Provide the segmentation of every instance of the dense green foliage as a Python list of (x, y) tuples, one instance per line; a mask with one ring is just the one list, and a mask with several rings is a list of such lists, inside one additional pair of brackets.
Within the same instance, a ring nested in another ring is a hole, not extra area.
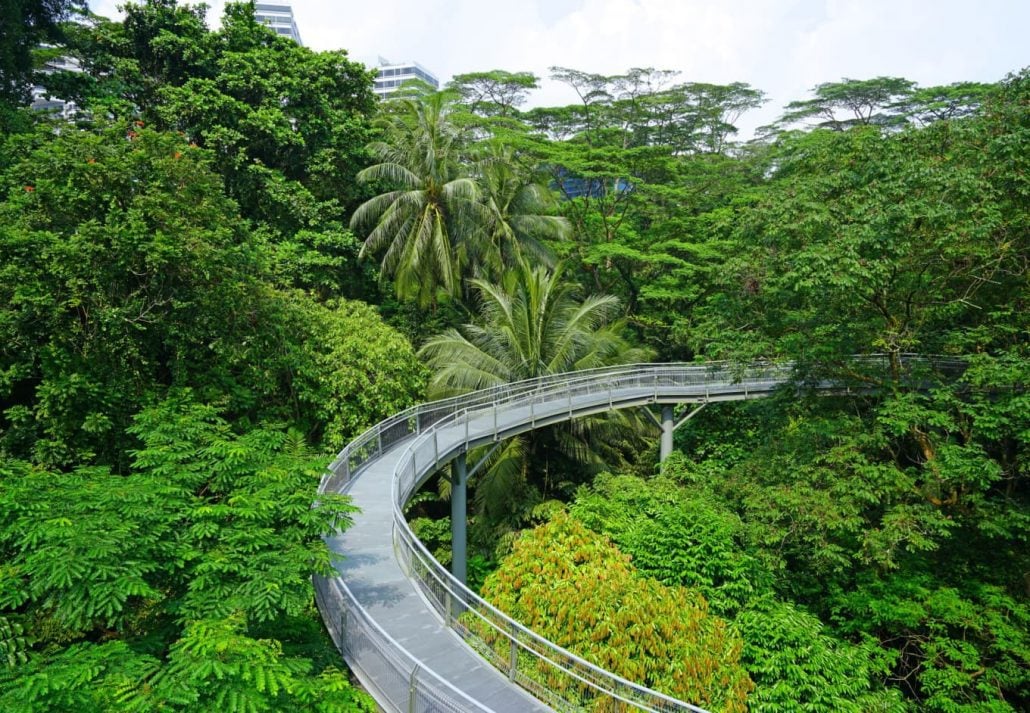
[(94, 710), (327, 711), (371, 710), (371, 700), (352, 686), (314, 608), (311, 574), (333, 571), (322, 536), (348, 524), (351, 507), (343, 496), (324, 496), (311, 506), (330, 451), (420, 395), (426, 378), (410, 343), (357, 297), (378, 298), (374, 271), (357, 263), (359, 243), (345, 228), (347, 208), (361, 196), (353, 176), (363, 164), (373, 111), (370, 74), (340, 53), (315, 54), (283, 39), (254, 22), (252, 8), (236, 5), (220, 33), (206, 30), (201, 10), (155, 2), (128, 6), (124, 22), (96, 21), (66, 28), (69, 48), (87, 72), (46, 76), (47, 85), (85, 109), (73, 123), (37, 117), (0, 141), (0, 599), (0, 708), (6, 711)]
[[(444, 397), (513, 382), (576, 370), (645, 361), (648, 352), (630, 345), (624, 320), (618, 319), (619, 301), (611, 296), (577, 297), (575, 286), (564, 280), (561, 265), (552, 270), (520, 260), (499, 285), (475, 279), (470, 282), (479, 297), (477, 321), (447, 330), (426, 342), (419, 353), (433, 373), (429, 386), (429, 396)], [(635, 420), (619, 412), (540, 430), (528, 436), (511, 438), (492, 455), (475, 482), (476, 517), (472, 535), (484, 549), (515, 527), (528, 523), (535, 506), (559, 493), (571, 491), (578, 480), (571, 462), (599, 464), (607, 460), (620, 460), (620, 448), (633, 444)], [(485, 457), (490, 448), (484, 447), (472, 453), (473, 458)]]
[(102, 466), (80, 466), (62, 473), (8, 458), (1, 467), (4, 486), (0, 493), (0, 549), (4, 562), (0, 601), (8, 627), (25, 635), (4, 640), (14, 664), (0, 669), (0, 707), (12, 711), (87, 710), (154, 710), (269, 711), (292, 707), (311, 710), (354, 710), (364, 700), (332, 666), (336, 651), (319, 638), (312, 616), (311, 572), (331, 572), (330, 557), (319, 536), (345, 523), (350, 508), (341, 496), (327, 496), (312, 510), (311, 495), (324, 467), (298, 434), (266, 426), (237, 436), (214, 408), (197, 403), (190, 392), (181, 392), (138, 415), (130, 429), (142, 441), (128, 474), (116, 474)]
[(865, 639), (858, 646), (835, 638), (829, 628), (802, 607), (776, 596), (776, 570), (765, 558), (762, 548), (750, 539), (744, 520), (731, 508), (704, 489), (684, 486), (686, 464), (680, 457), (658, 477), (648, 480), (631, 476), (601, 476), (591, 489), (580, 492), (570, 513), (591, 528), (609, 535), (622, 552), (632, 556), (633, 565), (642, 573), (668, 586), (690, 587), (708, 601), (713, 614), (729, 619), (743, 641), (740, 660), (757, 687), (748, 700), (749, 710), (774, 711), (803, 705), (807, 710), (887, 710), (897, 707), (898, 700), (876, 689), (887, 668), (883, 658), (876, 653), (875, 642)]
[(96, 132), (74, 131), (54, 137), (48, 130), (12, 138), (6, 150), (20, 156), (1, 174), (7, 200), (1, 204), (2, 307), (0, 364), (5, 450), (52, 466), (94, 461), (123, 468), (126, 460), (125, 428), (142, 404), (173, 386), (191, 386), (205, 402), (221, 402), (231, 418), (286, 418), (317, 439), (327, 432), (339, 444), (408, 402), (421, 388), (421, 376), (411, 347), (364, 306), (346, 303), (317, 303), (304, 295), (276, 289), (266, 244), (240, 221), (235, 204), (226, 197), (206, 151), (190, 147), (182, 137), (117, 123)]
[[(663, 155), (660, 146), (637, 146), (613, 125), (592, 134), (585, 123), (570, 131), (582, 140), (524, 144), (563, 168), (556, 178), (574, 229), (574, 245), (559, 247), (586, 289), (601, 287), (624, 296), (631, 320), (661, 353), (738, 359), (791, 358), (801, 365), (800, 401), (788, 397), (755, 407), (711, 409), (691, 423), (680, 463), (655, 480), (628, 476), (599, 481), (576, 500), (571, 513), (613, 540), (644, 574), (700, 591), (745, 640), (741, 661), (756, 684), (748, 705), (758, 710), (812, 709), (1019, 710), (1030, 692), (1027, 589), (1027, 364), (1028, 146), (1027, 77), (1024, 72), (994, 87), (913, 88), (908, 82), (849, 82), (820, 86), (813, 101), (789, 108), (813, 116), (847, 108), (855, 117), (808, 133), (785, 133), (735, 159)], [(807, 398), (804, 379), (841, 378), (872, 392), (847, 398)], [(965, 369), (907, 371), (905, 352), (963, 356)], [(567, 116), (598, 122), (619, 100), (608, 97), (592, 114), (590, 100)], [(850, 356), (883, 352), (887, 369), (855, 368)]]
[[(547, 523), (522, 534), (511, 552), (483, 585), (483, 594), (515, 619), (564, 648), (619, 675), (665, 693), (722, 712), (744, 711), (747, 693), (753, 686), (739, 662), (741, 643), (722, 619), (709, 615), (705, 598), (683, 587), (666, 586), (653, 579), (637, 576), (628, 556), (621, 553), (606, 540), (564, 514), (557, 514)], [(540, 662), (536, 673), (545, 677), (549, 668)], [(583, 686), (584, 702), (589, 705), (591, 690)], [(575, 680), (557, 684), (576, 687)], [(598, 710), (606, 710), (602, 701)]]
[[(843, 133), (817, 132), (780, 141), (775, 178), (753, 193), (725, 229), (740, 249), (728, 264), (715, 297), (699, 313), (696, 345), (710, 353), (745, 357), (782, 355), (801, 360), (815, 376), (829, 372), (880, 389), (879, 395), (845, 400), (821, 399), (782, 406), (757, 421), (751, 449), (728, 459), (695, 457), (712, 495), (745, 518), (753, 544), (777, 574), (776, 591), (816, 613), (847, 641), (877, 640), (890, 666), (885, 679), (923, 710), (1020, 709), (1028, 699), (1030, 646), (1026, 584), (1028, 503), (1026, 454), (1027, 220), (1026, 154), (1030, 125), (1026, 111), (1027, 78), (1024, 73), (999, 86), (976, 117), (886, 135), (862, 126)], [(904, 351), (969, 355), (966, 373), (923, 374), (919, 391), (908, 388), (901, 372)], [(886, 352), (892, 367), (885, 373), (857, 373), (845, 362), (848, 353)]]
[[(677, 434), (679, 452), (656, 473), (643, 420), (629, 413), (542, 430), (505, 443), (474, 478), (470, 574), (499, 605), (559, 643), (641, 682), (722, 711), (1006, 711), (1030, 708), (1030, 396), (1030, 224), (1030, 77), (1025, 70), (998, 83), (921, 87), (896, 76), (821, 83), (748, 146), (734, 142), (738, 117), (764, 100), (758, 88), (682, 81), (673, 72), (641, 67), (611, 77), (558, 66), (550, 71), (579, 97), (573, 106), (523, 109), (538, 77), (498, 70), (457, 75), (445, 93), (421, 88), (380, 106), (370, 90), (373, 73), (339, 52), (311, 52), (259, 25), (249, 4), (229, 4), (221, 30), (207, 29), (204, 7), (151, 0), (126, 6), (124, 20), (56, 24), (76, 2), (15, 3), (27, 22), (0, 30), (0, 566), (0, 707), (4, 710), (355, 710), (371, 705), (348, 681), (315, 613), (309, 576), (332, 567), (320, 536), (348, 522), (347, 499), (329, 496), (310, 507), (328, 452), (424, 394), (445, 395), (534, 376), (645, 359), (795, 360), (800, 367), (794, 389), (758, 404), (710, 406)], [(17, 109), (33, 76), (29, 50), (42, 40), (75, 57), (86, 71), (35, 75), (52, 95), (74, 100), (82, 110), (69, 122)], [(441, 554), (449, 543), (445, 479), (410, 505), (417, 532)], [(830, 377), (853, 385), (852, 394), (816, 395), (807, 385)], [(852, 354), (884, 354), (880, 366), (855, 364)], [(909, 352), (955, 358), (913, 366)]]

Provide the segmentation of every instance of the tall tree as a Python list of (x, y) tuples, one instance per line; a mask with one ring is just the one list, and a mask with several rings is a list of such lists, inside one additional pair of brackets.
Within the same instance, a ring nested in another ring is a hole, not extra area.
[(228, 3), (218, 32), (206, 28), (204, 6), (181, 6), (170, 0), (151, 0), (143, 4), (128, 3), (122, 22), (98, 19), (71, 32), (67, 49), (80, 61), (85, 71), (48, 77), (53, 93), (72, 99), (90, 112), (79, 119), (115, 115), (142, 122), (149, 127), (182, 132), (190, 142), (213, 151), (214, 167), (224, 180), (224, 191), (237, 202), (244, 217), (260, 224), (262, 237), (274, 248), (270, 256), (282, 283), (316, 292), (322, 299), (376, 295), (375, 278), (358, 260), (359, 241), (344, 225), (350, 210), (368, 195), (353, 178), (369, 161), (364, 147), (372, 137), (370, 117), (376, 110), (371, 71), (349, 59), (345, 51), (315, 52), (278, 35), (256, 20), (252, 3)]
[(892, 126), (903, 122), (895, 106), (911, 95), (915, 87), (914, 83), (903, 78), (882, 76), (866, 80), (844, 79), (840, 82), (831, 82), (819, 84), (812, 90), (815, 95), (813, 99), (793, 101), (786, 106), (787, 111), (779, 121), (781, 127), (801, 122), (815, 121), (815, 126), (839, 131), (858, 125)]
[(370, 230), (362, 253), (382, 253), (382, 276), (394, 278), (397, 295), (402, 299), (416, 298), (423, 306), (435, 300), (438, 291), (454, 296), (459, 294), (466, 277), (496, 279), (525, 253), (549, 263), (552, 259), (543, 241), (556, 241), (566, 237), (569, 222), (553, 213), (558, 210), (551, 193), (537, 180), (538, 170), (498, 137), (474, 144), (453, 119), (455, 106), (446, 93), (435, 93), (416, 99), (394, 100), (384, 123), (385, 137), (368, 148), (380, 162), (359, 173), (359, 180), (387, 187), (386, 191), (362, 204), (351, 218), (353, 228)]
[[(729, 136), (737, 131), (734, 124), (743, 112), (762, 105), (764, 94), (744, 83), (718, 85), (692, 82), (673, 83), (679, 72), (649, 68), (632, 68), (626, 74), (606, 76), (560, 67), (552, 67), (552, 78), (570, 86), (580, 98), (581, 106), (566, 108), (566, 122), (572, 119), (572, 133), (591, 146), (619, 147), (625, 149), (642, 146), (661, 146), (678, 155), (702, 152), (722, 152)], [(555, 120), (553, 110), (530, 112), (531, 121)], [(540, 128), (552, 128), (540, 123)]]
[(484, 216), (486, 238), (492, 257), (488, 276), (497, 277), (505, 269), (515, 265), (522, 255), (546, 264), (553, 264), (553, 255), (547, 245), (568, 238), (570, 224), (566, 218), (554, 214), (558, 209), (553, 193), (537, 179), (535, 167), (523, 165), (513, 149), (493, 140), (488, 144), (475, 165), (475, 174), (482, 193), (482, 201), (486, 209)]
[[(54, 467), (91, 462), (127, 468), (126, 427), (142, 405), (173, 387), (193, 386), (205, 400), (221, 401), (228, 416), (243, 420), (263, 417), (289, 419), (316, 439), (324, 433), (341, 440), (387, 414), (383, 409), (403, 406), (421, 387), (419, 369), (410, 346), (370, 311), (347, 303), (318, 304), (305, 295), (273, 288), (265, 244), (246, 229), (234, 204), (224, 196), (208, 150), (190, 146), (182, 136), (120, 122), (101, 130), (54, 132), (46, 125), (32, 135), (9, 138), (0, 154), (19, 156), (0, 173), (0, 309), (0, 450)], [(356, 345), (346, 335), (359, 330), (366, 344)], [(360, 381), (374, 373), (372, 391)], [(377, 399), (363, 402), (360, 392)]]
[(970, 82), (958, 82), (946, 86), (918, 87), (908, 96), (901, 99), (898, 108), (907, 120), (925, 126), (935, 121), (958, 119), (971, 115), (979, 110), (985, 100), (995, 88), (989, 84)]
[(480, 280), (471, 281), (478, 295), (480, 320), (445, 332), (423, 346), (420, 353), (434, 372), (429, 388), (434, 396), (441, 397), (541, 376), (638, 360), (644, 353), (631, 347), (621, 333), (625, 323), (618, 319), (619, 302), (612, 296), (592, 296), (577, 300), (575, 287), (564, 280), (562, 265), (552, 270), (523, 261), (498, 284)]
[(242, 312), (264, 312), (257, 256), (204, 153), (178, 137), (128, 124), (115, 124), (99, 132), (67, 131), (55, 136), (48, 126), (16, 142), (19, 159), (0, 175), (6, 200), (0, 203), (0, 269), (3, 275), (0, 296), (4, 347), (0, 348), (0, 400), (4, 408), (3, 450), (55, 466), (91, 461), (124, 466), (124, 431), (133, 414), (155, 386), (187, 377), (197, 388), (233, 383), (240, 388), (239, 358), (253, 332)]
[(369, 151), (378, 162), (358, 173), (358, 181), (386, 186), (386, 190), (360, 205), (351, 218), (352, 229), (367, 232), (362, 254), (381, 254), (382, 277), (393, 279), (397, 295), (402, 299), (417, 299), (423, 306), (435, 302), (439, 293), (458, 295), (463, 271), (479, 257), (483, 210), (479, 203), (480, 191), (474, 180), (462, 174), (460, 162), (461, 137), (449, 118), (450, 106), (444, 94), (436, 93), (419, 100), (407, 99), (396, 101), (395, 111), (384, 120), (385, 139), (370, 144)]
[(461, 101), (472, 114), (483, 117), (505, 117), (513, 115), (527, 98), (529, 91), (539, 87), (539, 78), (529, 72), (509, 72), (501, 70), (457, 74), (447, 85), (448, 89), (459, 93)]
[[(576, 297), (576, 288), (565, 280), (561, 265), (552, 270), (522, 261), (497, 284), (476, 279), (471, 282), (479, 298), (477, 320), (431, 338), (419, 351), (433, 373), (428, 393), (441, 397), (530, 378), (596, 367), (646, 360), (646, 351), (633, 347), (625, 336), (625, 322), (618, 318), (619, 301), (611, 296)], [(567, 427), (554, 427), (536, 435), (510, 439), (476, 485), (475, 498), (480, 513), (486, 517), (479, 523), (481, 530), (496, 527), (500, 531), (524, 521), (537, 501), (576, 481), (571, 470), (549, 465), (556, 457), (598, 465), (606, 458), (617, 459), (620, 447), (633, 438), (635, 422), (617, 414), (611, 418), (582, 419)]]
[[(707, 237), (686, 238), (684, 225), (697, 214), (704, 213), (727, 196), (731, 186), (738, 186), (745, 173), (741, 162), (726, 157), (735, 123), (743, 112), (762, 103), (762, 93), (744, 84), (718, 85), (674, 82), (678, 73), (637, 67), (624, 74), (607, 77), (555, 67), (553, 76), (577, 88), (584, 105), (528, 112), (526, 118), (540, 142), (530, 149), (551, 172), (551, 184), (563, 199), (561, 206), (572, 227), (574, 239), (567, 244), (551, 246), (571, 265), (570, 275), (591, 290), (619, 295), (630, 314), (638, 317), (642, 294), (646, 291), (666, 302), (671, 294), (666, 285), (650, 285), (655, 279), (668, 283), (671, 269), (695, 283), (687, 289), (698, 294), (696, 259), (711, 260), (715, 252), (703, 244)], [(654, 323), (648, 318), (637, 318), (636, 323)]]

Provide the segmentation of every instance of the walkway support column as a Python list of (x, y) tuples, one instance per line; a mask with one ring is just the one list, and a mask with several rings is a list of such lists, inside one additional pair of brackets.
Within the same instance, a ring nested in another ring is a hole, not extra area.
[(463, 452), (452, 462), (451, 485), (451, 518), (452, 556), (451, 573), (463, 584), (467, 584), (467, 465), (466, 456)]
[(663, 405), (661, 412), (661, 429), (660, 452), (660, 462), (664, 462), (672, 452), (673, 448), (673, 434), (675, 429), (674, 416), (674, 409), (673, 405)]

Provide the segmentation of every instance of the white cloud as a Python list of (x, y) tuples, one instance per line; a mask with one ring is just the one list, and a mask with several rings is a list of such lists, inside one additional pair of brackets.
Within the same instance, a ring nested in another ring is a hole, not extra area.
[[(680, 70), (685, 81), (747, 82), (771, 96), (768, 107), (743, 119), (746, 130), (775, 118), (787, 101), (804, 98), (814, 85), (847, 77), (902, 76), (926, 86), (968, 80), (993, 81), (1030, 63), (1024, 29), (1030, 25), (1030, 3), (1007, 0), (740, 0), (526, 0), (380, 0), (374, 1), (292, 0), (295, 16), (305, 43), (316, 50), (346, 48), (354, 59), (373, 64), (380, 55), (395, 61), (417, 60), (446, 80), (457, 73), (498, 68), (547, 75), (549, 66), (558, 65), (604, 74), (616, 74), (635, 66)], [(561, 87), (547, 81), (531, 100), (538, 105), (572, 102), (576, 97)], [(93, 0), (92, 7), (101, 14), (113, 15), (118, 0)], [(212, 1), (209, 19), (218, 20), (224, 2)]]

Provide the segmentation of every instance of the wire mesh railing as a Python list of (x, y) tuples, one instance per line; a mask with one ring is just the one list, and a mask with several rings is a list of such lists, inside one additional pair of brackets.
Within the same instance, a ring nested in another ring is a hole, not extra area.
[(362, 682), (377, 701), (388, 709), (413, 713), (490, 713), (492, 709), (470, 697), (424, 666), (377, 624), (360, 605), (339, 578), (331, 579), (316, 577), (314, 581), (316, 600), (334, 643), (355, 669), (360, 670)]
[[(443, 621), (470, 646), (519, 685), (556, 710), (588, 710), (699, 711), (703, 709), (626, 680), (567, 651), (519, 624), (463, 585), (435, 560), (411, 531), (403, 515), (403, 507), (424, 480), (453, 457), (484, 441), (501, 439), (511, 432), (513, 417), (518, 429), (569, 418), (587, 409), (610, 408), (662, 400), (701, 401), (763, 397), (792, 380), (796, 372), (794, 363), (718, 364), (644, 364), (590, 370), (501, 385), (445, 400), (414, 406), (373, 426), (341, 451), (320, 484), (319, 492), (341, 492), (362, 467), (404, 441), (409, 441), (393, 473), (391, 488), (395, 550), (402, 566)], [(479, 711), (484, 709), (420, 663), (371, 620), (340, 578), (315, 581), (319, 604), (336, 644), (352, 664), (379, 681), (380, 695), (398, 710), (418, 710)], [(847, 365), (851, 373), (875, 375), (903, 366), (907, 373), (962, 369), (962, 361), (907, 355), (902, 360), (878, 355), (852, 358)], [(809, 387), (834, 390), (848, 385), (839, 377), (816, 375), (814, 383), (808, 370)], [(342, 615), (347, 625), (332, 625)]]

